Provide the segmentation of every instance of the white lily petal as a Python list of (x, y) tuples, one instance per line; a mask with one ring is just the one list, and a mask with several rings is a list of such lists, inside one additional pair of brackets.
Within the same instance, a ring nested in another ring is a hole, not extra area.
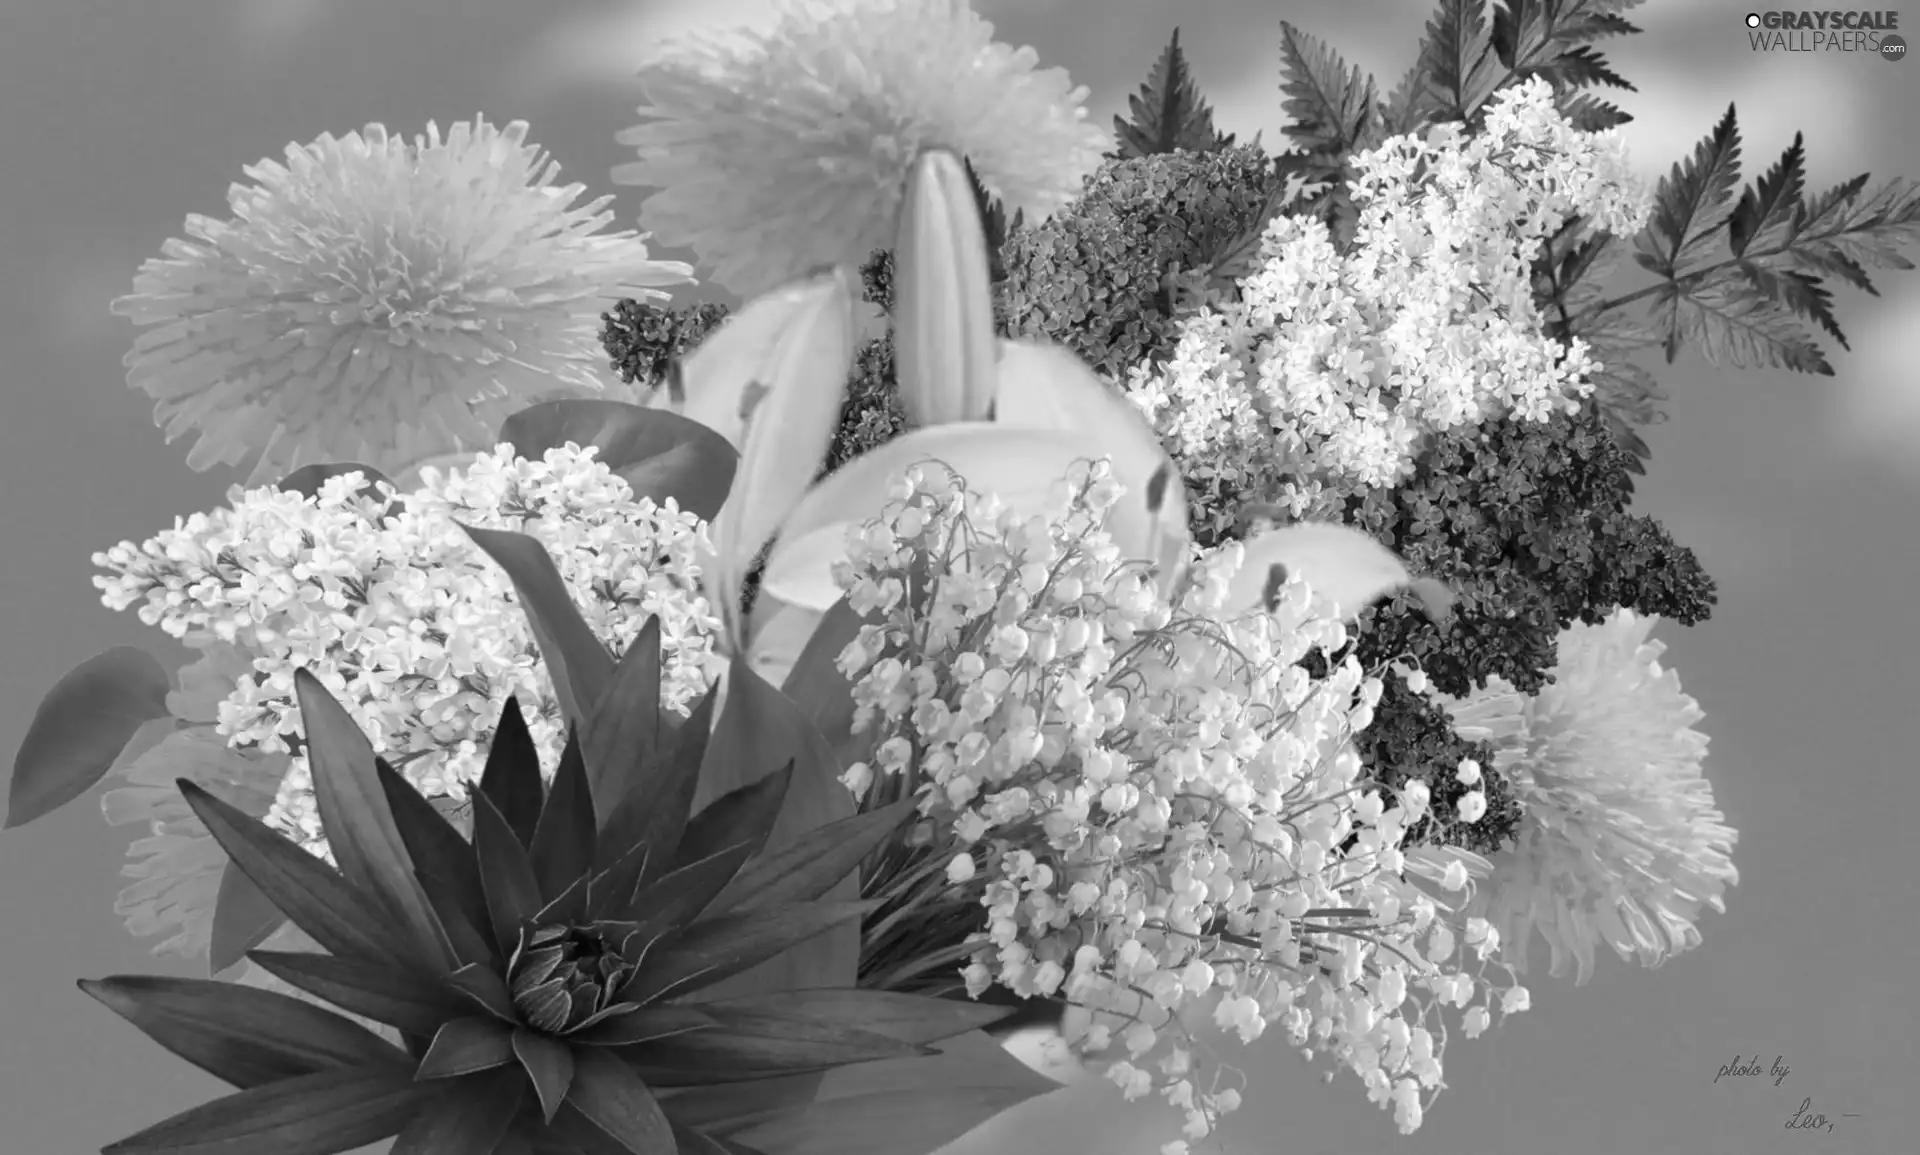
[(825, 615), (825, 611), (785, 603), (762, 590), (756, 598), (748, 654), (749, 664), (759, 676), (775, 687), (782, 687)]
[[(842, 595), (831, 575), (832, 562), (845, 558), (847, 529), (879, 517), (887, 503), (889, 485), (913, 465), (941, 464), (964, 479), (972, 490), (997, 496), (1006, 508), (1023, 513), (1044, 512), (1076, 462), (1108, 455), (1108, 450), (1081, 430), (1011, 428), (991, 422), (962, 422), (915, 430), (848, 463), (823, 480), (791, 511), (762, 576), (762, 590), (789, 603), (823, 611)], [(1154, 518), (1147, 513), (1141, 490), (1131, 487), (1109, 513), (1106, 527), (1125, 557), (1147, 559), (1155, 539)]]
[(1021, 428), (1079, 430), (1114, 457), (1114, 476), (1133, 493), (1142, 493), (1156, 522), (1152, 547), (1144, 554), (1159, 564), (1159, 587), (1164, 597), (1185, 567), (1191, 542), (1185, 491), (1178, 468), (1146, 417), (1072, 352), (1058, 345), (1026, 340), (1001, 340), (999, 374), (995, 402), (995, 422)]
[(847, 377), (853, 358), (854, 326), (852, 273), (838, 269), (795, 286), (775, 291), (781, 324), (761, 329), (759, 321), (743, 332), (757, 337), (757, 349), (723, 347), (726, 367), (744, 383), (736, 391), (731, 381), (715, 380), (716, 395), (730, 393), (737, 398), (744, 428), (741, 458), (732, 491), (711, 527), (715, 550), (710, 597), (725, 625), (730, 652), (741, 653), (746, 639), (739, 611), (740, 589), (755, 556), (802, 497), (824, 461), (837, 428)]
[(684, 400), (675, 403), (665, 383), (651, 395), (650, 407), (666, 408), (721, 433), (737, 451), (744, 453), (747, 419), (742, 413), (753, 409), (753, 385), (770, 385), (775, 353), (782, 339), (806, 317), (817, 313), (834, 275), (829, 272), (786, 285), (751, 300), (732, 314), (683, 360), (680, 369)]
[(985, 232), (967, 173), (960, 159), (948, 150), (924, 151), (913, 165), (901, 209), (895, 248), (894, 309), (895, 366), (901, 404), (910, 423), (920, 427), (986, 418), (995, 392), (996, 355), (990, 263)]
[[(1227, 610), (1230, 614), (1264, 607), (1275, 584), (1287, 575), (1300, 575), (1316, 596), (1326, 599), (1338, 615), (1349, 621), (1377, 599), (1413, 581), (1401, 558), (1365, 532), (1336, 523), (1302, 522), (1265, 529), (1245, 541), (1243, 563), (1230, 582)], [(1274, 565), (1284, 566), (1284, 575), (1273, 574)]]

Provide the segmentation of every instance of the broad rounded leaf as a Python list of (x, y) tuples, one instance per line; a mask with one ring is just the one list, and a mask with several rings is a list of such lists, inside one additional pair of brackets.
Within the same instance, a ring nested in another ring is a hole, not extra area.
[[(919, 465), (931, 472), (945, 466), (975, 492), (995, 494), (1007, 509), (1023, 515), (1036, 514), (1052, 506), (1056, 487), (1063, 485), (1075, 463), (1113, 453), (1079, 430), (1019, 428), (991, 422), (961, 422), (920, 429), (877, 447), (842, 466), (812, 489), (784, 522), (762, 577), (762, 591), (790, 604), (825, 610), (843, 595), (831, 574), (832, 563), (845, 557), (848, 529), (879, 517), (888, 502), (890, 485), (911, 466)], [(1125, 558), (1151, 560), (1159, 549), (1156, 519), (1148, 510), (1145, 498), (1148, 477), (1130, 479), (1116, 468), (1116, 477), (1128, 491), (1109, 513), (1106, 526)]]
[(345, 1017), (301, 999), (253, 987), (214, 980), (127, 975), (80, 981), (79, 987), (173, 1053), (234, 1086), (244, 1088), (320, 1071), (407, 1063), (406, 1054)]
[(102, 1155), (300, 1155), (341, 1155), (397, 1134), (439, 1090), (431, 1085), (414, 1083), (411, 1070), (403, 1065), (366, 1069), (330, 1070), (257, 1086), (196, 1107), (102, 1149)]
[[(1256, 533), (1245, 542), (1242, 564), (1231, 581), (1225, 610), (1230, 613), (1262, 609), (1277, 580), (1296, 575), (1304, 579), (1314, 595), (1326, 599), (1343, 619), (1352, 619), (1378, 599), (1414, 580), (1399, 557), (1367, 533), (1341, 524), (1304, 522), (1270, 528)], [(1273, 572), (1276, 565), (1284, 567), (1283, 573)]]
[(660, 505), (671, 497), (680, 508), (710, 521), (718, 512), (732, 486), (739, 459), (734, 445), (711, 427), (675, 413), (608, 399), (560, 399), (536, 404), (507, 418), (500, 429), (500, 440), (510, 442), (521, 457), (538, 462), (548, 450), (571, 444), (597, 447), (596, 459), (625, 481), (638, 497), (647, 497)]
[(92, 657), (62, 677), (40, 703), (14, 761), (5, 828), (13, 828), (35, 820), (77, 798), (99, 782), (144, 724), (168, 716), (166, 698), (172, 686), (167, 671), (153, 656), (135, 647), (115, 647)]

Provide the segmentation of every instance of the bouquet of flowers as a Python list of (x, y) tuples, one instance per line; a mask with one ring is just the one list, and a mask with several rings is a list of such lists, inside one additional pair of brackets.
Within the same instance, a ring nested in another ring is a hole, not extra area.
[[(1282, 26), (1291, 148), (1276, 155), (1216, 131), (1174, 36), (1113, 137), (1087, 122), (1084, 89), (1005, 43), (961, 0), (790, 3), (771, 27), (670, 42), (641, 71), (646, 122), (624, 134), (650, 235), (619, 231), (510, 124), (327, 136), (250, 169), (225, 222), (194, 215), (116, 309), (145, 327), (127, 365), (194, 468), (254, 463), (225, 506), (96, 555), (101, 595), (197, 654), (174, 673), (137, 648), (105, 651), (53, 686), (15, 760), (8, 825), (26, 823), (93, 790), (113, 824), (147, 824), (116, 911), (160, 949), (207, 960), (208, 979), (113, 976), (81, 987), (168, 1049), (237, 1089), (111, 1146), (121, 1155), (254, 1150), (329, 1155), (393, 1137), (395, 1155), (923, 1155), (1054, 1086), (1000, 1045), (1009, 1026), (1044, 1022), (1130, 1100), (1156, 1093), (1177, 1111), (1161, 1151), (1182, 1155), (1239, 1105), (1247, 1079), (1205, 1034), (1251, 1046), (1270, 1030), (1358, 1084), (1410, 1134), (1443, 1088), (1449, 1041), (1526, 1009), (1532, 939), (1585, 983), (1599, 943), (1651, 966), (1691, 947), (1737, 877), (1697, 721), (1651, 627), (1706, 617), (1715, 589), (1690, 552), (1629, 505), (1659, 393), (1636, 353), (1694, 342), (1718, 362), (1831, 372), (1801, 320), (1840, 336), (1826, 280), (1862, 287), (1920, 231), (1920, 195), (1906, 182), (1805, 194), (1800, 142), (1740, 195), (1735, 112), (1653, 191), (1634, 180), (1596, 83), (1622, 84), (1590, 42), (1634, 30), (1615, 4), (1443, 3), (1409, 76), (1387, 96), (1311, 35)], [(670, 304), (695, 269), (648, 256), (649, 236), (687, 247), (740, 307)], [(1655, 285), (1609, 297), (1601, 276), (1629, 246)]]

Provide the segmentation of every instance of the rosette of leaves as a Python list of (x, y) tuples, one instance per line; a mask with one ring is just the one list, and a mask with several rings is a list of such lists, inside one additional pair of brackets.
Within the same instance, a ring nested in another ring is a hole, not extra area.
[[(254, 950), (247, 956), (281, 980), (345, 1012), (395, 1028), (400, 1046), (311, 1001), (210, 980), (117, 975), (80, 986), (171, 1051), (240, 1089), (111, 1145), (114, 1155), (271, 1151), (278, 1155), (333, 1155), (395, 1136), (394, 1155), (740, 1155), (764, 1149), (733, 1133), (767, 1119), (771, 1101), (755, 1089), (854, 1064), (938, 1054), (931, 1046), (999, 1019), (998, 1009), (897, 993), (818, 988), (696, 1000), (704, 991), (863, 914), (870, 903), (824, 898), (902, 823), (912, 803), (850, 815), (765, 850), (800, 761), (817, 772), (822, 739), (796, 711), (776, 724), (765, 708), (771, 690), (737, 659), (718, 721), (711, 690), (681, 724), (659, 707), (659, 622), (651, 621), (611, 671), (597, 670), (580, 645), (584, 621), (553, 609), (559, 575), (536, 542), (515, 533), (468, 531), (513, 576), (574, 724), (549, 788), (517, 705), (506, 704), (473, 802), (471, 841), (386, 763), (315, 677), (302, 670), (296, 686), (320, 816), (336, 867), (183, 778), (178, 787), (237, 868), (326, 954)], [(701, 780), (747, 781), (693, 812)], [(765, 761), (772, 741), (782, 765), (756, 778), (748, 764)]]

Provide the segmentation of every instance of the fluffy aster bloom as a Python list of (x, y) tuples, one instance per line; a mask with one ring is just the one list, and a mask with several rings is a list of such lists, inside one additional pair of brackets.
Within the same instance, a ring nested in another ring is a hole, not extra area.
[(1575, 624), (1561, 635), (1554, 682), (1532, 696), (1522, 695), (1498, 677), (1465, 700), (1443, 699), (1463, 739), (1492, 741), (1497, 752), (1495, 765), (1507, 778), (1525, 812), (1514, 845), (1493, 856), (1494, 873), (1475, 896), (1473, 908), (1505, 931), (1520, 967), (1529, 936), (1536, 930), (1551, 948), (1551, 974), (1559, 975), (1571, 958), (1580, 984), (1591, 976), (1596, 941), (1651, 967), (1701, 942), (1695, 922), (1703, 905), (1724, 912), (1723, 890), (1739, 880), (1730, 855), (1738, 834), (1726, 824), (1701, 769), (1709, 740), (1692, 727), (1703, 712), (1659, 659), (1665, 646), (1647, 637), (1655, 621), (1621, 608), (1600, 625)]
[(586, 186), (552, 184), (559, 167), (526, 141), (527, 123), (495, 127), (479, 119), (405, 140), (380, 126), (287, 148), (285, 165), (266, 159), (243, 170), (255, 183), (230, 186), (231, 220), (188, 216), (185, 239), (169, 239), (112, 309), (147, 329), (126, 358), (129, 384), (151, 395), (168, 440), (198, 432), (187, 463), (198, 471), (261, 453), (253, 478), (263, 482), (315, 461), (355, 460), (391, 473), (426, 455), (488, 446), (501, 419), (538, 399), (600, 393), (598, 316), (614, 289), (662, 298), (656, 287), (689, 281), (687, 264), (649, 260), (643, 236), (600, 232), (613, 219), (605, 198), (575, 206)]
[(195, 515), (144, 544), (124, 543), (94, 558), (110, 575), (95, 579), (111, 609), (138, 607), (142, 620), (180, 637), (206, 632), (239, 649), (247, 661), (227, 678), (216, 708), (218, 733), (234, 750), (291, 756), (265, 819), (325, 855), (304, 754), (293, 676), (300, 667), (311, 670), (366, 731), (376, 748), (427, 796), (460, 801), (483, 769), (494, 723), (507, 696), (517, 697), (537, 747), (555, 765), (565, 737), (559, 706), (509, 579), (467, 536), (458, 523), (526, 532), (546, 546), (586, 621), (614, 654), (623, 653), (651, 615), (661, 620), (662, 700), (683, 714), (718, 672), (711, 641), (717, 625), (697, 591), (704, 527), (695, 516), (639, 498), (587, 450), (555, 448), (537, 462), (520, 459), (504, 444), (460, 472), (430, 469), (396, 514), (390, 498), (363, 494), (359, 474), (330, 479), (313, 498), (268, 488), (232, 491), (230, 508)]
[[(936, 466), (912, 469), (895, 485), (883, 518), (853, 529), (838, 577), (852, 607), (873, 619), (839, 657), (854, 685), (855, 729), (873, 739), (872, 760), (853, 764), (844, 781), (860, 795), (918, 790), (922, 823), (914, 835), (952, 886), (977, 895), (982, 917), (963, 980), (975, 997), (996, 983), (1023, 997), (1062, 996), (1072, 1004), (1068, 1033), (1085, 1053), (1122, 1041), (1127, 1055), (1106, 1073), (1131, 1099), (1157, 1091), (1185, 1114), (1187, 1139), (1201, 1139), (1238, 1100), (1199, 1089), (1188, 1019), (1212, 1001), (1214, 1022), (1248, 1042), (1279, 1025), (1301, 1046), (1350, 1069), (1409, 1132), (1441, 1082), (1439, 1013), (1495, 991), (1453, 946), (1461, 936), (1484, 964), (1499, 942), (1487, 925), (1456, 923), (1415, 880), (1466, 883), (1399, 845), (1425, 804), (1424, 794), (1391, 800), (1368, 788), (1350, 738), (1369, 723), (1382, 686), (1349, 655), (1315, 679), (1300, 662), (1311, 652), (1337, 653), (1347, 637), (1341, 621), (1319, 613), (1296, 576), (1266, 613), (1224, 614), (1241, 545), (1202, 555), (1172, 602), (1160, 599), (1147, 575), (1122, 562), (1102, 524), (1120, 492), (1102, 461), (1066, 481), (1052, 511), (1026, 520)], [(1141, 1067), (1154, 1053), (1158, 1077)]]
[(643, 218), (664, 243), (691, 246), (717, 282), (749, 297), (823, 265), (858, 264), (889, 243), (907, 172), (923, 149), (942, 148), (970, 161), (981, 183), (1011, 212), (1041, 219), (1074, 197), (1110, 142), (1086, 117), (1086, 89), (1074, 87), (1063, 69), (1037, 69), (1035, 52), (993, 41), (992, 27), (961, 0), (789, 0), (769, 27), (694, 34), (668, 47), (641, 71), (645, 122), (618, 137), (638, 150), (639, 160), (614, 169), (615, 181), (659, 189), (643, 204)]

